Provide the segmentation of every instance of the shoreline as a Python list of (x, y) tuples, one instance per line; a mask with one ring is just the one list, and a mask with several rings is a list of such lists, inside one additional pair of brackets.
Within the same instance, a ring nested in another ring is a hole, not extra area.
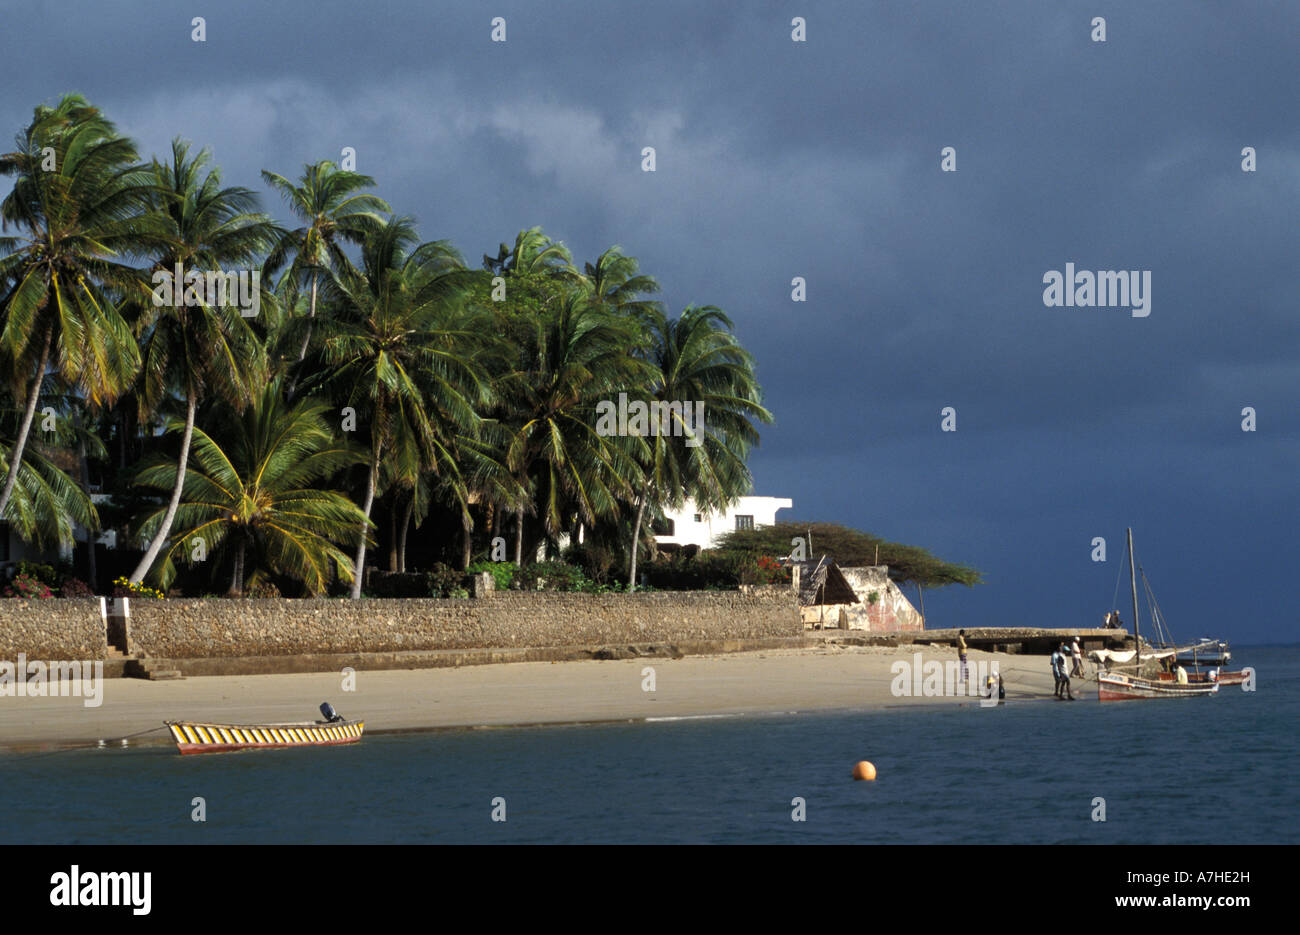
[[(349, 720), (366, 722), (366, 735), (445, 730), (495, 729), (611, 723), (661, 723), (670, 720), (825, 712), (839, 710), (876, 711), (979, 704), (976, 696), (965, 694), (931, 697), (892, 694), (895, 661), (955, 663), (953, 650), (919, 645), (879, 647), (827, 644), (815, 647), (760, 650), (713, 655), (602, 660), (498, 663), (462, 668), (356, 670), (353, 691), (343, 691), (344, 676), (337, 672), (193, 677), (183, 680), (104, 679), (99, 707), (86, 707), (82, 697), (0, 697), (0, 753), (23, 753), (96, 745), (101, 739), (118, 748), (123, 737), (160, 727), (166, 719), (189, 719), (238, 724), (314, 720), (319, 702), (328, 701)], [(1053, 697), (1052, 679), (1045, 657), (973, 651), (968, 654), (972, 678), (996, 661), (1010, 702)], [(128, 746), (172, 745), (169, 736), (162, 732), (128, 740)], [(1075, 680), (1077, 698), (1088, 683)]]

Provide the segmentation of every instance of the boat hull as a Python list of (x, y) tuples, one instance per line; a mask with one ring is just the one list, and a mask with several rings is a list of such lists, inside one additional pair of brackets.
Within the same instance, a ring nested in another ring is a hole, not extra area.
[(1219, 688), (1218, 683), (1198, 684), (1191, 683), (1185, 684), (1144, 679), (1127, 676), (1101, 674), (1098, 679), (1098, 697), (1100, 701), (1136, 700), (1154, 698), (1192, 697), (1216, 694)]
[[(1220, 685), (1242, 685), (1246, 679), (1245, 670), (1239, 671), (1220, 671), (1216, 680)], [(1189, 681), (1194, 684), (1211, 682), (1208, 673), (1198, 672), (1187, 673)], [(1159, 677), (1162, 682), (1173, 683), (1175, 677), (1171, 674), (1161, 672)]]
[(356, 722), (261, 725), (224, 725), (201, 722), (169, 722), (167, 725), (181, 755), (227, 752), (250, 749), (275, 749), (308, 746), (327, 746), (359, 742), (364, 730), (364, 721)]

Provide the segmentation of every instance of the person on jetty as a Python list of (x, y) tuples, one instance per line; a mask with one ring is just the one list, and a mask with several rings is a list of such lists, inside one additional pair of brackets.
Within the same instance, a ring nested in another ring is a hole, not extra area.
[(961, 681), (964, 683), (968, 681), (967, 656), (967, 645), (964, 636), (965, 630), (960, 628), (957, 639), (957, 648), (959, 657), (961, 672)]
[(1074, 700), (1070, 687), (1070, 679), (1067, 673), (1067, 665), (1068, 649), (1063, 642), (1052, 655), (1051, 660), (1052, 670), (1056, 680), (1055, 697), (1059, 700)]
[(1071, 677), (1076, 677), (1085, 678), (1086, 676), (1083, 665), (1083, 659), (1078, 636), (1074, 636), (1070, 649), (1073, 666), (1071, 672)]

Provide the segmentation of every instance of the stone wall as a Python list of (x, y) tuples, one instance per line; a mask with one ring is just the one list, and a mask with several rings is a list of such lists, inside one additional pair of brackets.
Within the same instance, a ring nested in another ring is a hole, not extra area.
[(29, 660), (87, 660), (104, 659), (107, 648), (105, 627), (98, 598), (32, 600), (0, 598), (0, 660), (15, 662), (19, 653), (25, 653)]
[(784, 587), (737, 592), (654, 592), (634, 595), (531, 592), (498, 592), (482, 599), (304, 600), (132, 600), (129, 651), (140, 656), (159, 658), (198, 658), (288, 655), (307, 653), (386, 652), (447, 649), (576, 646), (802, 636), (802, 630), (794, 594)]

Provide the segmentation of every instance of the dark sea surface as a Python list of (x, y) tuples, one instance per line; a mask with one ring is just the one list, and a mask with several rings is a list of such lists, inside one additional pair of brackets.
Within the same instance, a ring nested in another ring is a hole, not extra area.
[[(1232, 667), (1253, 666), (1259, 675), (1255, 693), (1224, 686), (1216, 697), (1098, 704), (1094, 689), (1077, 702), (1013, 701), (1002, 707), (955, 706), (540, 728), (367, 735), (360, 744), (343, 747), (180, 757), (173, 747), (84, 750), (35, 755), (0, 753), (0, 791), (7, 839), (40, 843), (1064, 843), (1300, 843), (1300, 648), (1239, 647)], [(876, 782), (852, 782), (851, 766), (864, 758), (876, 764)], [(194, 797), (204, 798), (207, 821), (192, 821)], [(491, 820), (496, 797), (504, 798), (506, 822)], [(792, 821), (795, 797), (803, 798), (807, 821)], [(1102, 797), (1106, 821), (1092, 820)]]

